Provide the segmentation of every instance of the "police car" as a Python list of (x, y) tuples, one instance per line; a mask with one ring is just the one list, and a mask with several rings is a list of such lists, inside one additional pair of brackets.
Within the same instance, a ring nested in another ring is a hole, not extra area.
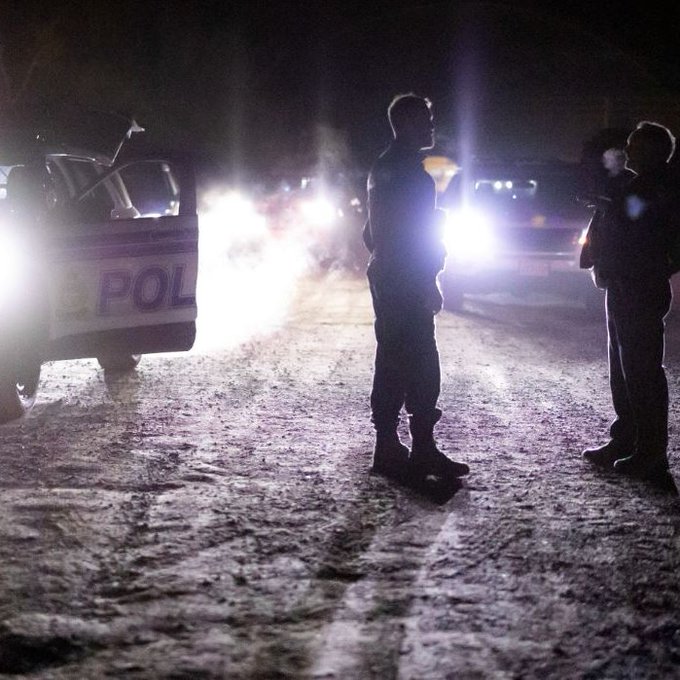
[(172, 154), (135, 156), (121, 151), (128, 138), (142, 131), (133, 120), (116, 114), (63, 108), (20, 113), (0, 128), (0, 423), (23, 415), (34, 404), (43, 362), (92, 357), (108, 372), (134, 369), (142, 354), (189, 350), (195, 340), (197, 309), (198, 226), (195, 181), (190, 161)]

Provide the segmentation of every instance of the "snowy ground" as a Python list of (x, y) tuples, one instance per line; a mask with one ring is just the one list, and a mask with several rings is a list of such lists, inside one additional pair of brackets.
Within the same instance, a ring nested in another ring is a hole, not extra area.
[[(367, 402), (373, 352), (372, 319), (364, 278), (336, 275), (299, 278), (296, 287), (279, 289), (275, 315), (254, 285), (227, 292), (203, 321), (195, 350), (184, 355), (145, 356), (135, 375), (107, 381), (95, 361), (58, 362), (44, 367), (38, 403), (27, 419), (0, 428), (0, 672), (34, 678), (316, 678), (361, 679), (648, 678), (673, 677), (680, 665), (680, 519), (678, 498), (645, 485), (595, 472), (579, 460), (582, 447), (604, 441), (611, 414), (607, 384), (604, 323), (575, 306), (476, 297), (462, 314), (442, 313), (437, 322), (443, 370), (442, 419), (437, 432), (441, 446), (473, 468), (463, 488), (446, 502), (420, 495), (368, 474), (372, 441)], [(672, 404), (671, 465), (676, 472), (680, 414), (680, 314), (669, 318), (667, 362)], [(236, 320), (248, 309), (255, 319), (246, 334)], [(215, 325), (214, 309), (223, 310), (223, 323)]]

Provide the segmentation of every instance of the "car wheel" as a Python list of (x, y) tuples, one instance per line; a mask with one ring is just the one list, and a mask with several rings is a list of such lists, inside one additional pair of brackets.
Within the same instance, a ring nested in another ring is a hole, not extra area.
[(5, 423), (19, 418), (28, 412), (34, 406), (39, 383), (41, 367), (40, 361), (36, 360), (19, 369), (0, 371), (0, 423)]
[(120, 354), (113, 353), (103, 355), (96, 357), (102, 369), (108, 372), (125, 372), (133, 370), (137, 367), (141, 358), (142, 354)]

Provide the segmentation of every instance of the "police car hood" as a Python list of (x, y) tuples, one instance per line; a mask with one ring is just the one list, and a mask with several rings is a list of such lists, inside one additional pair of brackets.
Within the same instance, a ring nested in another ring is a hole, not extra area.
[(15, 165), (46, 156), (76, 156), (109, 166), (113, 164), (122, 146), (132, 133), (142, 130), (132, 118), (115, 113), (63, 105), (53, 106), (40, 105), (18, 109), (3, 113), (0, 119), (0, 165)]

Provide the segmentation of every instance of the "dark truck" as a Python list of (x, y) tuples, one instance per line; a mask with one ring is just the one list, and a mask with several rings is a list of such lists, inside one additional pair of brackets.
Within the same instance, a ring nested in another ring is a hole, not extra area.
[(439, 205), (447, 211), (445, 238), (448, 252), (447, 265), (440, 279), (447, 309), (461, 309), (466, 293), (509, 292), (521, 295), (531, 291), (563, 294), (572, 299), (576, 297), (590, 308), (602, 308), (602, 294), (594, 286), (588, 272), (579, 268), (579, 254), (592, 211), (577, 201), (580, 178), (579, 165), (557, 161), (489, 161), (473, 163), (463, 168), (454, 176), (439, 200)]

